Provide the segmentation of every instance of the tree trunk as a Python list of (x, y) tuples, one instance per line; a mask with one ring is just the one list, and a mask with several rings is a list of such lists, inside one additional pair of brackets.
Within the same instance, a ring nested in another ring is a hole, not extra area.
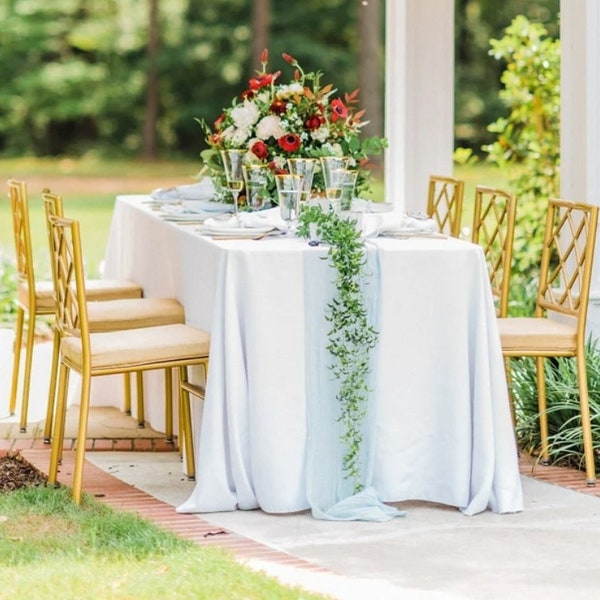
[(252, 45), (251, 68), (251, 76), (255, 76), (255, 70), (259, 68), (261, 63), (260, 58), (262, 51), (266, 48), (268, 48), (269, 38), (270, 10), (270, 0), (253, 0), (252, 17), (252, 30), (253, 36)]
[(149, 29), (147, 51), (147, 85), (145, 114), (143, 128), (143, 157), (150, 160), (157, 158), (157, 126), (158, 122), (160, 98), (157, 62), (160, 44), (159, 21), (159, 16), (158, 12), (159, 4), (159, 0), (148, 0), (149, 14)]
[[(359, 75), (360, 99), (361, 107), (366, 110), (365, 118), (370, 122), (363, 129), (364, 136), (383, 136), (384, 131), (383, 122), (383, 90), (382, 79), (383, 58), (382, 53), (381, 0), (370, 0), (366, 1), (358, 0), (359, 58)], [(373, 161), (380, 163), (381, 157), (374, 156)]]

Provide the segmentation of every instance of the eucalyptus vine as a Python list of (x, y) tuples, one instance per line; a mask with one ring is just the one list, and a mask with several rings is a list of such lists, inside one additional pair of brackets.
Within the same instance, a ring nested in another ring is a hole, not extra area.
[(360, 451), (363, 440), (362, 427), (367, 411), (367, 404), (370, 391), (368, 377), (370, 371), (369, 360), (371, 351), (377, 344), (379, 335), (369, 321), (362, 283), (369, 274), (367, 264), (364, 243), (353, 221), (341, 217), (332, 211), (323, 211), (319, 205), (303, 208), (299, 216), (298, 236), (309, 237), (309, 224), (314, 223), (321, 241), (329, 246), (327, 257), (337, 272), (335, 282), (336, 296), (328, 303), (325, 318), (329, 324), (327, 349), (332, 358), (329, 368), (340, 385), (337, 397), (340, 408), (338, 420), (342, 425), (341, 440), (346, 448), (342, 466), (346, 479), (352, 480), (355, 493), (363, 488), (360, 458)]

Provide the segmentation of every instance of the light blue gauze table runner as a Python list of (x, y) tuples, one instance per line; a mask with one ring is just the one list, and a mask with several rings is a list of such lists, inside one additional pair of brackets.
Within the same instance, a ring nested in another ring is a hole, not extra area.
[[(325, 317), (328, 304), (334, 301), (336, 272), (326, 255), (327, 248), (305, 252), (304, 271), (306, 346), (307, 441), (306, 446), (306, 483), (307, 497), (313, 516), (318, 519), (337, 520), (387, 521), (406, 514), (381, 502), (371, 484), (372, 479), (375, 436), (375, 391), (369, 381), (370, 392), (366, 414), (362, 427), (362, 439), (360, 460), (363, 490), (354, 494), (354, 482), (345, 478), (342, 466), (345, 447), (340, 438), (342, 427), (338, 421), (339, 407), (337, 396), (339, 385), (329, 367), (333, 360), (327, 349), (329, 323)], [(362, 284), (370, 324), (378, 331), (379, 297), (380, 274), (377, 248), (371, 245), (367, 249), (367, 274)], [(378, 347), (374, 347), (371, 354), (369, 379), (371, 380), (376, 367)]]

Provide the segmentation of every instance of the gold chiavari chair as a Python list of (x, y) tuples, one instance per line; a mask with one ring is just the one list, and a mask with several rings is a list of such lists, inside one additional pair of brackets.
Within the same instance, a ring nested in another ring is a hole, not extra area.
[[(87, 313), (90, 332), (115, 331), (161, 325), (184, 323), (185, 317), (183, 306), (174, 298), (142, 298), (95, 301), (88, 299)], [(55, 290), (57, 285), (56, 259), (53, 255), (54, 243), (50, 221), (51, 217), (64, 217), (62, 196), (45, 191), (42, 195), (45, 210), (53, 279)], [(56, 392), (56, 379), (61, 329), (54, 326), (54, 338), (51, 382), (50, 383), (44, 437), (49, 440), (51, 431)], [(145, 420), (143, 385), (142, 372), (136, 372), (137, 408), (138, 427), (143, 427)], [(165, 436), (169, 442), (173, 440), (173, 420), (172, 405), (166, 404)], [(126, 373), (124, 377), (125, 387), (125, 409), (130, 408), (130, 373)], [(167, 384), (172, 386), (172, 372), (169, 368), (165, 373)]]
[[(17, 308), (11, 390), (9, 404), (9, 413), (15, 415), (20, 377), (21, 357), (25, 327), (28, 331), (25, 340), (25, 360), (21, 401), (20, 432), (26, 432), (27, 423), (36, 321), (38, 317), (53, 317), (55, 310), (52, 281), (36, 281), (32, 248), (28, 200), (25, 182), (11, 179), (8, 183), (14, 234), (17, 277), (17, 293), (16, 302)], [(122, 298), (141, 298), (142, 288), (134, 282), (109, 280), (88, 280), (88, 295), (91, 300), (104, 300)]]
[[(208, 365), (210, 337), (207, 332), (182, 324), (169, 325), (95, 333), (90, 331), (81, 246), (79, 223), (66, 218), (50, 217), (51, 234), (56, 273), (56, 325), (60, 331), (60, 359), (58, 391), (53, 430), (48, 480), (51, 485), (57, 482), (58, 464), (63, 450), (68, 380), (71, 370), (79, 373), (82, 381), (73, 478), (73, 500), (78, 504), (81, 500), (90, 398), (91, 378), (105, 375), (158, 369), (185, 368), (192, 365)], [(192, 440), (190, 407), (180, 406), (183, 424), (183, 441)], [(165, 385), (166, 403), (172, 403), (172, 387)]]
[(477, 185), (475, 193), (473, 224), (471, 241), (483, 248), (490, 278), (491, 287), (496, 303), (496, 310), (498, 318), (508, 316), (509, 289), (513, 252), (513, 246), (516, 215), (516, 196), (503, 190)]
[(593, 258), (598, 220), (598, 206), (558, 199), (551, 199), (548, 204), (535, 313), (533, 317), (510, 317), (498, 319), (503, 355), (508, 358), (529, 356), (536, 358), (538, 402), (540, 417), (541, 457), (544, 462), (549, 461), (548, 427), (544, 363), (545, 357), (572, 357), (576, 358), (582, 431), (587, 483), (594, 486), (596, 480), (586, 367), (585, 334)]
[(438, 226), (440, 232), (453, 237), (458, 237), (460, 233), (462, 207), (464, 194), (464, 182), (460, 180), (445, 176), (431, 175), (429, 181), (427, 211), (428, 216), (434, 219)]

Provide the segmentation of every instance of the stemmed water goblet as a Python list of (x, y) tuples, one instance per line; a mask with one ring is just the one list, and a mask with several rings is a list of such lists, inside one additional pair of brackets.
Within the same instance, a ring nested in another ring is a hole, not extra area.
[(348, 158), (342, 157), (336, 157), (331, 156), (327, 157), (320, 157), (325, 187), (326, 195), (330, 205), (335, 212), (339, 212), (347, 166), (348, 162)]
[(313, 178), (317, 163), (317, 159), (311, 158), (289, 158), (287, 161), (289, 173), (304, 176), (303, 185), (300, 200), (302, 202), (309, 200), (311, 195)]
[(299, 206), (303, 183), (303, 176), (295, 174), (276, 174), (275, 176), (281, 217), (287, 223), (287, 235), (293, 235), (293, 230), (295, 222), (298, 216)]
[(263, 209), (265, 202), (269, 199), (268, 184), (271, 171), (269, 165), (259, 164), (249, 164), (243, 166), (243, 170), (246, 192), (246, 206), (252, 211), (257, 211)]
[(234, 214), (238, 216), (238, 199), (240, 191), (243, 189), (244, 183), (242, 164), (245, 152), (243, 150), (231, 149), (221, 151), (221, 154), (224, 166), (227, 186), (233, 197), (234, 203)]

